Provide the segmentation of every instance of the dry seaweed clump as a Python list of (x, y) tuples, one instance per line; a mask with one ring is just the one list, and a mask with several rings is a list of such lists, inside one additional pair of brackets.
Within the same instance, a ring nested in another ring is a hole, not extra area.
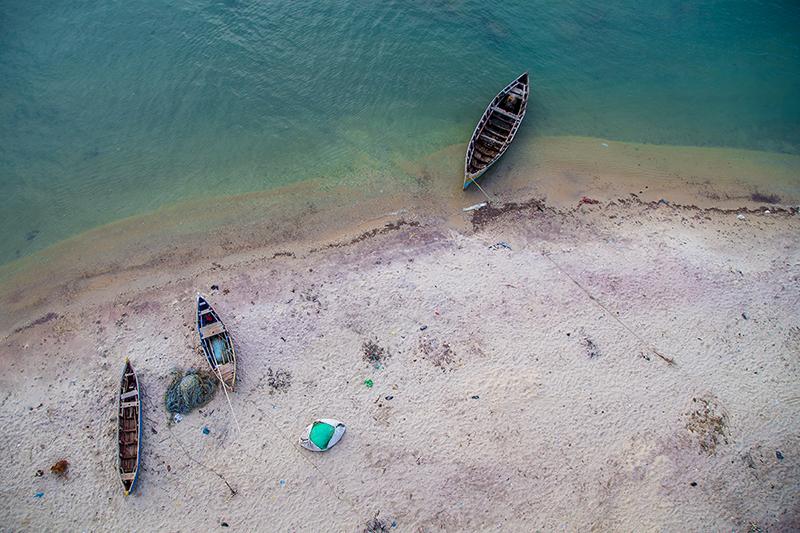
[(373, 366), (379, 367), (391, 356), (387, 349), (378, 345), (376, 341), (372, 340), (363, 342), (362, 349), (363, 360)]
[(267, 381), (270, 388), (270, 394), (277, 392), (285, 392), (290, 388), (292, 379), (292, 374), (288, 371), (280, 369), (273, 370), (270, 366), (267, 371)]
[(509, 213), (528, 211), (526, 212), (540, 211), (544, 211), (544, 200), (532, 199), (521, 203), (511, 202), (503, 204), (496, 207), (491, 204), (485, 206), (473, 212), (471, 221), (474, 231), (485, 226), (489, 223), (504, 216)]
[(456, 355), (448, 342), (439, 342), (438, 340), (428, 337), (421, 337), (419, 347), (423, 358), (431, 362), (436, 367), (444, 371), (451, 369), (456, 360)]
[(363, 528), (363, 533), (381, 533), (390, 531), (391, 527), (389, 523), (385, 520), (380, 519), (376, 516), (367, 522), (364, 529)]
[(713, 397), (697, 397), (692, 399), (692, 409), (688, 414), (687, 429), (696, 439), (701, 450), (709, 455), (715, 454), (718, 445), (722, 443), (727, 444), (727, 429), (728, 417)]
[(173, 379), (165, 394), (165, 403), (167, 410), (171, 413), (187, 414), (192, 410), (206, 404), (213, 398), (216, 388), (216, 378), (210, 374), (193, 369), (185, 373), (175, 370)]

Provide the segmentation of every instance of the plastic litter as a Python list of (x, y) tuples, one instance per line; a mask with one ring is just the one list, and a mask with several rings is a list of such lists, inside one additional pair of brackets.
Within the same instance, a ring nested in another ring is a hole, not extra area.
[(279, 484), (282, 488), (283, 487), (286, 485), (286, 480), (282, 479), (280, 481), (279, 479)]
[(43, 497), (45, 493), (43, 492), (38, 492), (34, 494), (35, 499), (36, 498), (41, 498)]
[(298, 443), (303, 447), (311, 451), (319, 452), (326, 451), (332, 447), (340, 441), (345, 432), (346, 428), (344, 424), (337, 420), (324, 418), (316, 420), (306, 428)]
[(602, 142), (601, 145), (602, 146), (606, 148), (610, 147), (609, 146), (608, 143)]
[(511, 250), (513, 250), (512, 249), (511, 245), (504, 241), (501, 241), (497, 243), (490, 246), (489, 247), (490, 250), (506, 249)]
[(50, 467), (50, 471), (54, 474), (61, 477), (65, 476), (70, 466), (69, 462), (65, 459), (61, 459)]
[(183, 416), (181, 414), (177, 413), (175, 413), (174, 417), (174, 421), (177, 423), (181, 422), (183, 420)]
[(481, 208), (487, 205), (487, 202), (480, 202), (482, 203), (472, 205), (464, 208), (463, 207), (462, 211), (465, 212), (476, 210)]
[(209, 435), (210, 433), (210, 429), (208, 427), (204, 426), (202, 429), (202, 433), (205, 435)]
[(364, 385), (368, 388), (372, 388), (374, 384), (372, 379), (365, 379), (364, 381)]
[(740, 214), (737, 215), (737, 219), (740, 220), (744, 220), (746, 219), (745, 215), (740, 213)]

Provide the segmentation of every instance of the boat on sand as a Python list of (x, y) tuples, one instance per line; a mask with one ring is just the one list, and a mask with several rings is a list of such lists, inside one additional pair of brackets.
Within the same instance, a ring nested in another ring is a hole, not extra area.
[(118, 471), (126, 496), (132, 493), (136, 487), (141, 456), (142, 422), (141, 400), (138, 379), (130, 361), (126, 358), (121, 380), (118, 402)]
[(220, 381), (225, 389), (233, 391), (236, 378), (236, 356), (232, 338), (214, 309), (202, 295), (197, 294), (197, 327), (202, 348), (212, 372)]

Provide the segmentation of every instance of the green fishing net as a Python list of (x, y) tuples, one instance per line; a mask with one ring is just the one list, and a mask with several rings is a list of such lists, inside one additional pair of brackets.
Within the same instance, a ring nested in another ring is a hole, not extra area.
[(205, 405), (213, 398), (216, 388), (216, 378), (205, 373), (192, 369), (186, 372), (176, 371), (172, 382), (165, 393), (165, 402), (167, 410), (172, 413), (186, 414), (195, 408)]

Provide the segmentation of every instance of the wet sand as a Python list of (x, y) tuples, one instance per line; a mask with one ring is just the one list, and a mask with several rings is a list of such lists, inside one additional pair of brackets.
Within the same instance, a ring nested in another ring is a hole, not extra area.
[[(411, 189), (401, 180), (391, 190), (314, 192), (316, 186), (226, 200), (222, 211), (200, 201), (101, 228), (4, 268), (0, 414), (3, 523), (14, 530), (119, 529), (135, 524), (143, 530), (238, 529), (357, 531), (373, 519), (397, 531), (576, 530), (792, 530), (800, 526), (796, 502), (800, 496), (800, 410), (800, 263), (797, 158), (737, 151), (636, 146), (593, 139), (543, 139), (536, 154), (524, 150), (497, 167), (485, 188), (500, 197), (484, 211), (461, 212), (481, 197), (444, 183), (458, 157), (453, 147), (407, 170), (420, 181)], [(205, 291), (234, 334), (239, 354), (239, 384), (231, 399), (242, 431), (237, 430), (223, 395), (175, 424), (166, 415), (162, 400), (173, 368), (203, 367), (193, 324), (193, 299), (197, 290)], [(143, 383), (145, 412), (143, 469), (137, 494), (124, 499), (115, 468), (116, 385), (125, 355), (131, 357)], [(342, 442), (326, 454), (312, 454), (296, 445), (301, 429), (318, 417), (337, 417), (349, 426)], [(379, 368), (364, 359), (364, 345), (372, 341), (387, 352)], [(54, 476), (47, 468), (63, 457), (71, 463), (66, 479)]]

